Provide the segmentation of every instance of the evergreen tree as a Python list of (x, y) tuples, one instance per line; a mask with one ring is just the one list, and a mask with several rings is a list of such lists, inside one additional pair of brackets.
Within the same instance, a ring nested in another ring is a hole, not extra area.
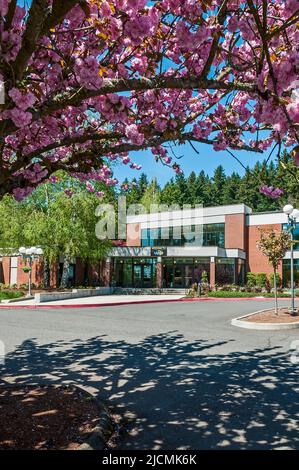
[(157, 182), (157, 179), (153, 179), (151, 183), (149, 184), (142, 197), (140, 201), (141, 204), (145, 207), (147, 211), (150, 211), (152, 205), (156, 204), (157, 205), (161, 203), (161, 193), (160, 188)]
[(179, 199), (180, 201), (181, 197), (180, 189), (176, 183), (173, 178), (164, 186), (164, 187), (161, 192), (161, 203), (170, 206), (172, 205), (179, 204)]
[[(277, 163), (264, 161), (256, 163), (253, 168), (247, 168), (241, 177), (236, 171), (227, 177), (221, 164), (216, 168), (211, 179), (202, 169), (197, 176), (193, 170), (187, 178), (183, 175), (177, 175), (164, 185), (160, 192), (160, 202), (169, 206), (175, 204), (181, 207), (185, 204), (202, 204), (206, 206), (213, 206), (244, 203), (257, 212), (280, 210), (283, 205), (288, 202), (299, 205), (299, 168), (295, 164), (291, 155), (284, 151)], [(129, 187), (128, 198), (134, 202), (139, 202), (142, 198), (149, 186), (146, 175), (142, 174), (137, 182), (137, 191), (139, 195), (131, 187), (129, 181), (125, 180)], [(285, 189), (284, 195), (278, 199), (272, 199), (259, 192), (262, 185), (281, 187)]]
[(212, 196), (211, 205), (222, 205), (223, 203), (224, 188), (226, 183), (226, 177), (224, 169), (220, 164), (215, 170), (214, 173), (212, 180), (213, 186), (213, 192)]
[(235, 204), (239, 202), (237, 198), (237, 193), (238, 193), (241, 182), (241, 177), (235, 172), (233, 172), (232, 175), (227, 177), (225, 184), (223, 188), (223, 204)]
[(141, 173), (140, 177), (139, 178), (138, 182), (139, 198), (141, 198), (144, 194), (146, 190), (147, 189), (149, 184), (147, 176), (145, 173)]

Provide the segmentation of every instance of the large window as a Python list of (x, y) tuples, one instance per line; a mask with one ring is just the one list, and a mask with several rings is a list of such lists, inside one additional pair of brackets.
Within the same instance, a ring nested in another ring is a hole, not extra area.
[(235, 259), (225, 258), (218, 258), (216, 261), (216, 284), (221, 284), (219, 285), (228, 284), (232, 284), (236, 282), (235, 273)]
[(118, 287), (126, 287), (149, 288), (156, 286), (156, 259), (152, 258), (115, 258), (114, 261), (113, 278), (114, 284)]
[(160, 247), (163, 246), (186, 246), (190, 245), (199, 246), (214, 246), (225, 247), (225, 226), (222, 222), (221, 224), (209, 224), (197, 226), (193, 225), (188, 227), (184, 226), (180, 227), (158, 228), (152, 229), (143, 229), (141, 232), (142, 246)]
[[(283, 262), (283, 287), (291, 288), (291, 263), (290, 259), (284, 259)], [(296, 287), (299, 287), (299, 259), (294, 259), (294, 278)]]
[(203, 273), (205, 270), (209, 280), (210, 274), (210, 258), (202, 258), (165, 258), (163, 261), (163, 287), (170, 288), (186, 288), (190, 287), (194, 283), (201, 282)]
[[(298, 243), (295, 243), (294, 248), (294, 250), (299, 250), (299, 225), (297, 222), (297, 225), (293, 232), (293, 234), (294, 240)], [(288, 230), (288, 225), (286, 224), (283, 225), (283, 230)]]

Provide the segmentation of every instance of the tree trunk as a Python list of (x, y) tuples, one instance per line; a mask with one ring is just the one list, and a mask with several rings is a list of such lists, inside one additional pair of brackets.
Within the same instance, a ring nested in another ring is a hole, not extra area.
[(63, 267), (62, 278), (61, 276), (60, 288), (67, 288), (69, 284), (69, 272), (70, 262), (70, 258), (67, 254), (64, 259)]
[(89, 262), (90, 261), (86, 260), (84, 266), (84, 285), (87, 286), (88, 286), (89, 282), (89, 278), (88, 274), (89, 268)]
[(275, 304), (275, 314), (278, 315), (278, 307), (277, 290), (277, 283), (276, 270), (274, 270), (274, 278), (273, 276), (274, 284), (274, 288)]
[(50, 286), (50, 267), (48, 259), (44, 258), (43, 275), (43, 280), (44, 288), (49, 288)]

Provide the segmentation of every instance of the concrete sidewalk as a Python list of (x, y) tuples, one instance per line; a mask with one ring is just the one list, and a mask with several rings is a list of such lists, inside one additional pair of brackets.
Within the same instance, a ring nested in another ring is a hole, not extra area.
[(185, 296), (179, 295), (109, 295), (107, 296), (96, 296), (72, 299), (59, 300), (48, 302), (37, 303), (35, 299), (32, 299), (19, 302), (15, 302), (7, 304), (0, 304), (0, 308), (34, 307), (38, 308), (43, 307), (71, 307), (98, 306), (121, 305), (133, 303), (169, 302), (179, 300)]
[[(179, 301), (190, 303), (204, 302), (209, 301), (229, 303), (231, 302), (250, 301), (273, 302), (273, 298), (262, 297), (224, 298), (211, 297), (191, 298), (187, 298), (183, 295), (175, 295), (114, 295), (96, 296), (59, 300), (39, 303), (34, 299), (26, 300), (18, 302), (6, 303), (0, 303), (0, 309), (10, 309), (31, 308), (35, 309), (51, 308), (55, 309), (64, 308), (80, 308), (117, 306), (133, 304), (162, 303), (178, 302)], [(287, 298), (281, 298), (278, 300), (286, 301), (291, 300)], [(297, 297), (295, 301), (299, 300)]]

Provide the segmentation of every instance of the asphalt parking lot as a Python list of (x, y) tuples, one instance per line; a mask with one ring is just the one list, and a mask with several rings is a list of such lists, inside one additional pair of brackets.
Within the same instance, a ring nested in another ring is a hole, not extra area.
[[(299, 421), (299, 391), (298, 376), (299, 360), (289, 352), (299, 339), (299, 330), (281, 331), (259, 331), (239, 329), (230, 325), (230, 320), (237, 316), (265, 308), (274, 301), (229, 301), (193, 302), (118, 306), (87, 309), (0, 310), (0, 338), (5, 348), (5, 363), (0, 366), (0, 383), (75, 383), (86, 387), (95, 393), (122, 416), (126, 430), (118, 445), (122, 449), (299, 449), (298, 425)], [(283, 301), (280, 305), (287, 305), (289, 301)]]

